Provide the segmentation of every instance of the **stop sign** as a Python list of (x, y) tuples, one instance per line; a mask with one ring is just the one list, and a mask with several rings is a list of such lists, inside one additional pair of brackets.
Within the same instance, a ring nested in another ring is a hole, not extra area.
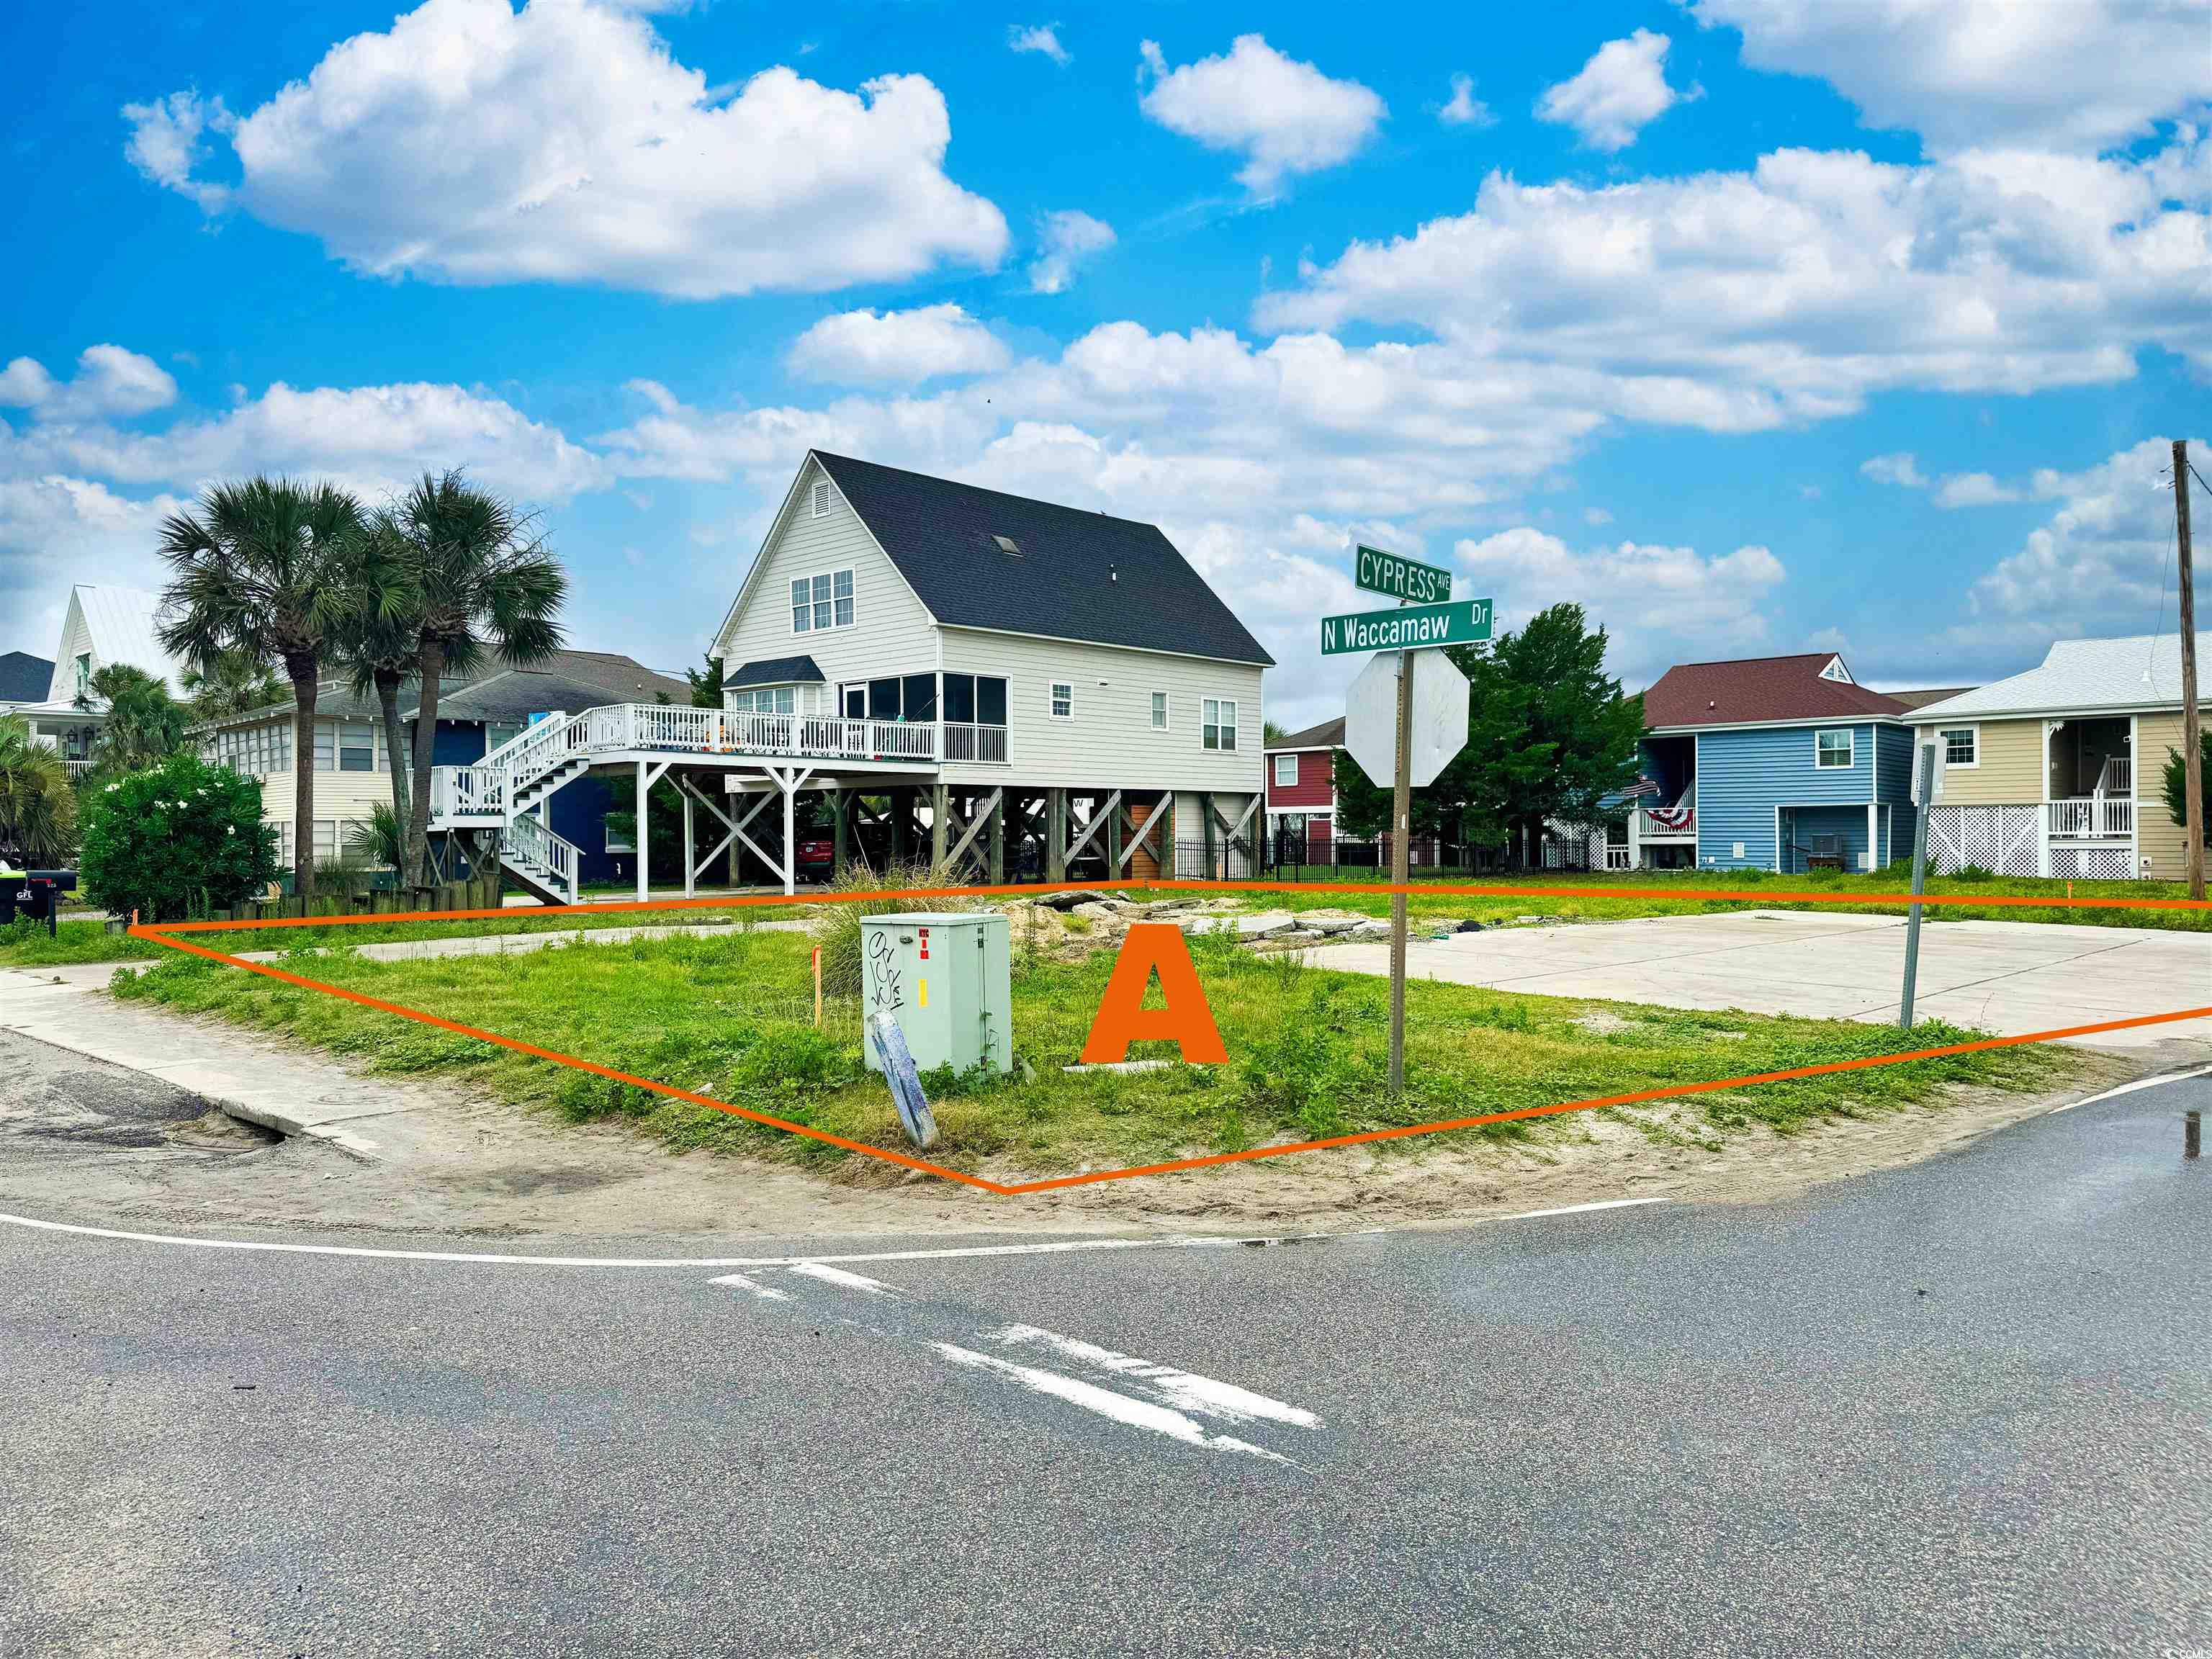
[(1428, 786), (1466, 744), (1468, 731), (1469, 684), (1463, 674), (1438, 650), (1378, 653), (1354, 681), (1347, 697), (1346, 746), (1371, 781), (1385, 789), (1395, 787), (1399, 663), (1402, 660), (1413, 665), (1413, 696), (1410, 782), (1415, 788)]

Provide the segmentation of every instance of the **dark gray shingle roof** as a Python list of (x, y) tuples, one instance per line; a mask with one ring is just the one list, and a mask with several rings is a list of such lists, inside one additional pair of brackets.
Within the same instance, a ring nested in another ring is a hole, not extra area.
[(1343, 747), (1346, 721), (1345, 717), (1340, 716), (1295, 732), (1289, 733), (1275, 741), (1265, 744), (1264, 747), (1270, 753)]
[(800, 655), (755, 661), (738, 665), (724, 680), (725, 688), (734, 689), (748, 686), (826, 683), (824, 676), (811, 655)]
[[(1003, 493), (817, 451), (816, 457), (928, 610), (943, 623), (1273, 665), (1272, 658), (1157, 526)], [(1019, 554), (1004, 551), (998, 538), (1012, 541)]]
[(50, 688), (53, 666), (52, 661), (26, 652), (16, 651), (0, 655), (0, 702), (44, 702)]

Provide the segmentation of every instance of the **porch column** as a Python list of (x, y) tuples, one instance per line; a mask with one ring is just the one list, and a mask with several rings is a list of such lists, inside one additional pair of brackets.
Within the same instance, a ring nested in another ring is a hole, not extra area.
[(1871, 871), (1881, 866), (1881, 852), (1878, 839), (1878, 805), (1870, 800), (1867, 811), (1868, 841), (1863, 868)]
[(635, 861), (635, 897), (641, 903), (648, 897), (648, 864), (647, 801), (649, 789), (647, 763), (641, 760), (635, 764), (635, 823), (634, 835)]
[(787, 896), (795, 894), (796, 845), (795, 841), (795, 807), (796, 778), (787, 781), (778, 779), (782, 783), (783, 878), (783, 890)]
[[(693, 798), (689, 788), (678, 788), (682, 804), (684, 848), (684, 896), (688, 899), (696, 896), (696, 859), (695, 843)], [(678, 774), (679, 782), (684, 775)]]
[(2046, 800), (2038, 805), (2039, 825), (2037, 842), (2038, 875), (2048, 878), (2052, 873), (2051, 821), (2051, 803)]
[(1628, 863), (1631, 870), (1642, 869), (1640, 840), (1642, 810), (1640, 805), (1632, 801), (1629, 806), (1627, 830)]

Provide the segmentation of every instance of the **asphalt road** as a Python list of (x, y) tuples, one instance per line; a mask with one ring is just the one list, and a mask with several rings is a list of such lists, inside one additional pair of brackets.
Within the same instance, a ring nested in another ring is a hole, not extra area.
[[(1947, 1158), (1758, 1210), (1659, 1206), (1325, 1241), (746, 1266), (576, 1267), (208, 1249), (0, 1226), (0, 1655), (119, 1654), (1816, 1654), (2207, 1653), (2212, 1639), (2212, 1161), (2182, 1162), (2180, 1112), (2212, 1095), (2191, 1081), (2030, 1121)], [(914, 1244), (809, 1240), (757, 1255), (867, 1255)], [(85, 1132), (82, 1156), (131, 1156), (130, 1145)]]

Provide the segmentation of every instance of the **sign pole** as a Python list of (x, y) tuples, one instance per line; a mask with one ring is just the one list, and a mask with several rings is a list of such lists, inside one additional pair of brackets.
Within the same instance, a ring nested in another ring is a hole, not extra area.
[(1909, 907), (1899, 1024), (1901, 1030), (1910, 1030), (1913, 1024), (1918, 949), (1923, 907), (1917, 901), (1924, 892), (1928, 823), (1934, 779), (1936, 750), (1932, 744), (1921, 745), (1917, 759), (1914, 843), (1911, 890), (1914, 901)]
[(1403, 1091), (1406, 987), (1408, 921), (1407, 896), (1403, 890), (1409, 879), (1410, 805), (1413, 712), (1413, 651), (1402, 649), (1399, 653), (1395, 769), (1393, 800), (1392, 881), (1395, 887), (1391, 909), (1391, 1023), (1389, 1059), (1389, 1091), (1394, 1098)]

